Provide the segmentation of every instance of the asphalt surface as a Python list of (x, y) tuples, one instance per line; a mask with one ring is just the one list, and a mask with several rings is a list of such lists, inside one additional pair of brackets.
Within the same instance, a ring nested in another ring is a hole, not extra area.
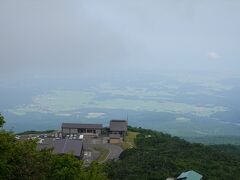
[(109, 153), (106, 158), (103, 162), (111, 160), (117, 160), (119, 157), (122, 151), (123, 151), (121, 147), (117, 145), (107, 143), (107, 140), (104, 138), (90, 138), (88, 139), (84, 139), (83, 144), (84, 152), (84, 157), (83, 159), (87, 164), (92, 162), (92, 161), (97, 159), (100, 155), (100, 153), (94, 149), (98, 147), (102, 148), (110, 150), (109, 151)]

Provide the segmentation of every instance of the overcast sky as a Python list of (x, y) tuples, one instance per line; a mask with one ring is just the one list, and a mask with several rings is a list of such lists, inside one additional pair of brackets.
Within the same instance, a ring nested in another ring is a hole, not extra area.
[(117, 1), (91, 0), (0, 0), (0, 77), (20, 77), (25, 75), (40, 76), (81, 76), (82, 73), (101, 74), (113, 73), (158, 72), (166, 70), (170, 72), (177, 71), (220, 71), (236, 72), (240, 71), (240, 0), (234, 0), (123, 0)]

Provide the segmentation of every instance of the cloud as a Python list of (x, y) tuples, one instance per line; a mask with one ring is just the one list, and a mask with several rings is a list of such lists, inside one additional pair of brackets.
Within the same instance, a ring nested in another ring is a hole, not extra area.
[(207, 55), (208, 58), (211, 59), (217, 59), (221, 57), (215, 52), (209, 52)]

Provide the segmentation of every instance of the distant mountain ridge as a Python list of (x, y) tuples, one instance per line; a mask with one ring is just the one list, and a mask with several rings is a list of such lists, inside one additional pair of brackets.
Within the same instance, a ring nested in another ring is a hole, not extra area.
[(197, 143), (199, 143), (211, 145), (221, 144), (225, 144), (240, 145), (240, 136), (202, 136), (200, 137), (181, 137), (184, 139), (190, 142)]

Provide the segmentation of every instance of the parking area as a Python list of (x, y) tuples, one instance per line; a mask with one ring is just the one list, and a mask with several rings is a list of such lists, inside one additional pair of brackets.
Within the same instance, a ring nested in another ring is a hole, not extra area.
[(117, 160), (122, 151), (123, 151), (121, 147), (117, 145), (111, 144), (108, 143), (108, 138), (104, 137), (94, 138), (90, 138), (86, 137), (83, 141), (84, 154), (84, 158), (82, 159), (86, 162), (84, 163), (90, 163), (94, 160), (97, 160), (101, 153), (98, 149), (106, 149), (108, 153), (106, 155), (102, 161), (101, 159), (101, 162), (105, 162), (109, 160)]
[[(84, 138), (80, 140), (83, 141), (83, 160), (85, 165), (89, 165), (92, 161), (97, 161), (101, 163), (111, 160), (117, 160), (123, 150), (119, 145), (111, 144), (108, 143), (108, 137), (98, 137), (84, 136)], [(52, 134), (43, 134), (45, 135), (39, 134), (27, 134), (29, 135), (25, 135), (17, 136), (17, 139), (21, 141), (22, 140), (38, 139), (39, 141), (38, 140), (39, 145), (43, 145), (52, 144), (53, 141), (60, 139), (61, 138), (57, 138)]]

